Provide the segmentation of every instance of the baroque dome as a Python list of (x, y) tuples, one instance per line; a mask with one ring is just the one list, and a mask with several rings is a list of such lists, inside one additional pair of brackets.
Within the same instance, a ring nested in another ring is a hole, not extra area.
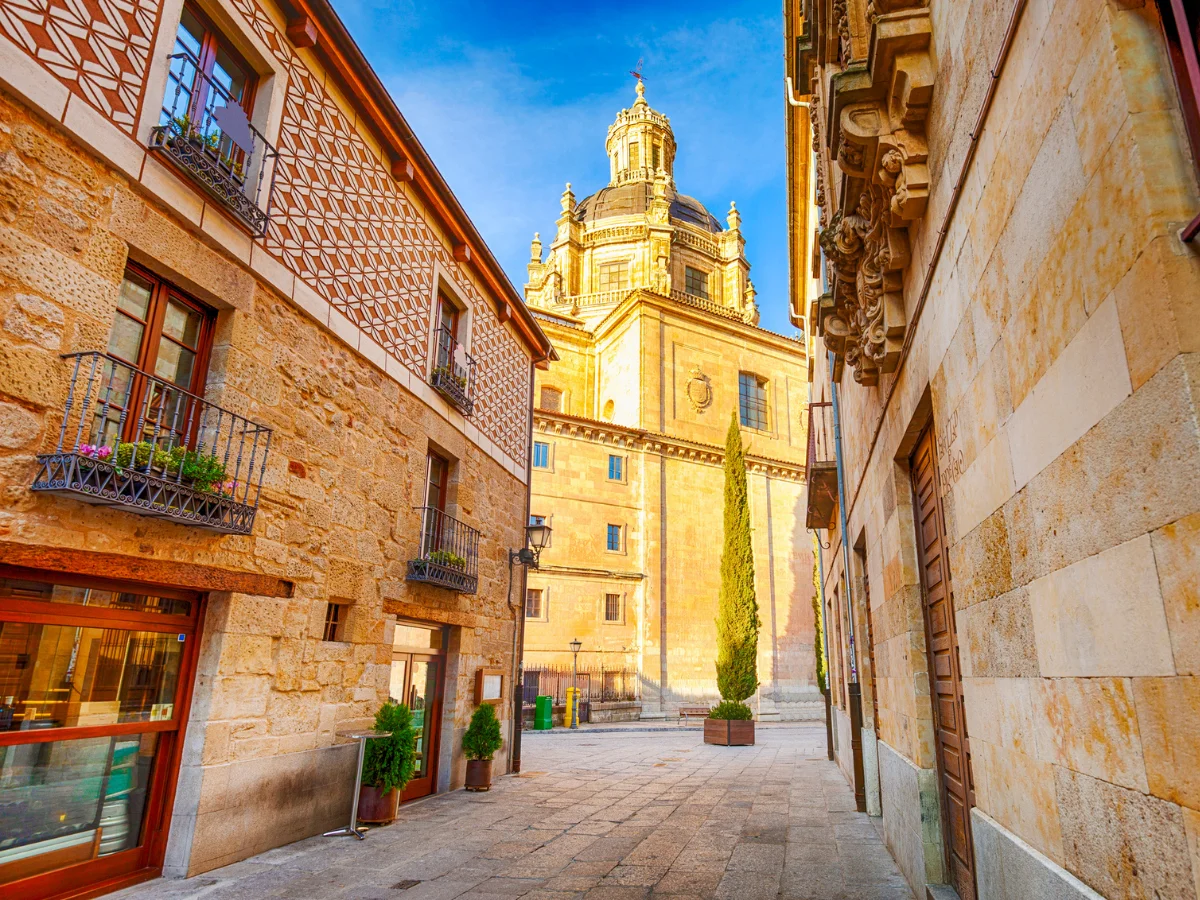
[[(574, 210), (576, 220), (583, 223), (593, 223), (612, 217), (647, 214), (653, 197), (653, 183), (640, 181), (605, 187), (578, 202)], [(669, 215), (671, 219), (701, 228), (710, 233), (717, 234), (723, 230), (720, 222), (696, 199), (678, 192), (669, 185), (666, 189), (666, 198), (670, 204)]]

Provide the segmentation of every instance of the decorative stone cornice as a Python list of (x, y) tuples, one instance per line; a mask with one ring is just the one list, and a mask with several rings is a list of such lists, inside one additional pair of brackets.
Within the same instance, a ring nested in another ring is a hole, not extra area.
[(928, 8), (911, 0), (872, 0), (864, 10), (870, 54), (866, 62), (850, 60), (848, 47), (858, 44), (859, 35), (852, 32), (856, 18), (842, 0), (814, 0), (825, 7), (806, 58), (814, 74), (814, 147), (819, 157), (816, 191), (823, 226), (818, 237), (827, 261), (829, 290), (817, 305), (814, 325), (836, 359), (833, 377), (840, 382), (844, 365), (849, 363), (859, 384), (876, 385), (880, 375), (896, 370), (906, 327), (903, 299), (904, 277), (910, 258), (907, 226), (924, 216), (929, 194), (928, 146), (924, 131), (935, 80), (930, 52), (931, 34)]
[[(534, 433), (560, 435), (639, 452), (650, 452), (673, 458), (715, 466), (724, 465), (724, 449), (719, 446), (690, 441), (652, 431), (636, 429), (582, 417), (534, 409)], [(805, 468), (803, 464), (746, 454), (748, 472), (799, 483), (805, 482)]]

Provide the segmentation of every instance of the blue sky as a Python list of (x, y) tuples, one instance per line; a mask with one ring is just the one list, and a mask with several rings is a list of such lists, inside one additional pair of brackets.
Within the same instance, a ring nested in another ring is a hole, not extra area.
[(781, 3), (698, 0), (647, 2), (484, 2), (473, 0), (333, 0), (337, 10), (519, 291), (525, 280), (530, 238), (538, 230), (547, 241), (553, 233), (563, 186), (570, 181), (578, 199), (606, 184), (608, 176), (603, 137), (618, 110), (632, 103), (634, 82), (628, 73), (643, 58), (649, 103), (670, 117), (679, 149), (675, 172), (678, 189), (701, 200), (722, 222), (732, 199), (738, 203), (764, 327), (787, 334), (787, 267)]

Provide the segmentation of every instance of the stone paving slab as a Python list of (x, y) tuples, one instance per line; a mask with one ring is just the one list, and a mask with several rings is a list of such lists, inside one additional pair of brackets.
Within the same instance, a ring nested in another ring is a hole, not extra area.
[(853, 797), (840, 772), (825, 757), (823, 723), (760, 727), (754, 748), (706, 747), (697, 730), (681, 727), (560, 730), (525, 734), (523, 775), (499, 778), (489, 794), (454, 792), (404, 806), (394, 825), (369, 831), (366, 841), (313, 837), (186, 880), (155, 880), (110, 896), (123, 900), (253, 900), (259, 898), (377, 900), (914, 900), (871, 819), (854, 811)]

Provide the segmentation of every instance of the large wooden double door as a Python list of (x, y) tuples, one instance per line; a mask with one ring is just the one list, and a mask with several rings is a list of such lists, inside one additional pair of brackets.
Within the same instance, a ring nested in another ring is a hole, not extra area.
[(975, 801), (953, 601), (934, 435), (930, 424), (921, 435), (910, 460), (930, 683), (949, 881), (963, 900), (972, 900), (976, 897), (970, 813)]

